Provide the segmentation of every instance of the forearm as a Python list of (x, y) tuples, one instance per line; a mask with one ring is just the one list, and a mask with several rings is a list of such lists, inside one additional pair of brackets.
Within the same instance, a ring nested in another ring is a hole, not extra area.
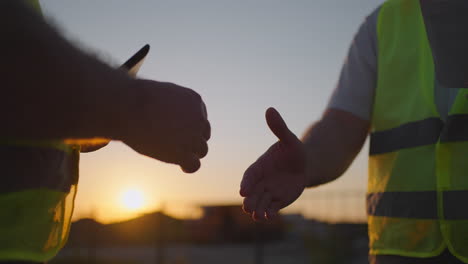
[(307, 176), (307, 186), (311, 187), (326, 183), (335, 180), (344, 173), (361, 149), (366, 139), (369, 127), (369, 122), (356, 117), (344, 111), (332, 109), (326, 112), (321, 120), (316, 123), (307, 130), (302, 140), (307, 152), (306, 170)]
[(0, 119), (3, 127), (0, 131), (1, 138), (67, 138), (114, 137), (113, 132), (118, 126), (118, 119), (128, 106), (132, 96), (128, 85), (132, 80), (122, 71), (113, 69), (74, 47), (49, 26), (38, 14), (15, 1), (0, 1), (0, 33), (3, 39), (0, 43), (0, 50), (4, 51), (0, 65), (1, 88), (2, 92), (0, 107)]

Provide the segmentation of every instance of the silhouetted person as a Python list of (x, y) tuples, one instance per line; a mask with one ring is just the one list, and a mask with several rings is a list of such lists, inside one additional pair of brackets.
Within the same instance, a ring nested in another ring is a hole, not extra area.
[(205, 107), (200, 95), (192, 90), (175, 84), (132, 78), (123, 70), (114, 69), (74, 47), (46, 23), (38, 13), (38, 1), (0, 0), (0, 49), (2, 56), (0, 67), (1, 87), (0, 120), (1, 124), (0, 135), (0, 264), (11, 261), (40, 262), (51, 260), (65, 243), (69, 230), (74, 197), (78, 180), (78, 164), (80, 145), (66, 143), (82, 139), (104, 138), (120, 140), (139, 153), (161, 161), (179, 165), (185, 172), (192, 173), (199, 169), (201, 160), (208, 152), (207, 142), (210, 137), (210, 128)]

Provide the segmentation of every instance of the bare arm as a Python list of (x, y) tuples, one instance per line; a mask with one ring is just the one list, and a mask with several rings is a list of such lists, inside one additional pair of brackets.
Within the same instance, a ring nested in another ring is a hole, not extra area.
[(38, 15), (18, 0), (0, 1), (0, 51), (2, 51), (2, 60), (0, 64), (0, 120), (2, 127), (0, 131), (0, 139), (52, 139), (101, 137), (121, 140), (140, 153), (166, 162), (180, 164), (186, 172), (196, 171), (200, 165), (199, 159), (206, 155), (210, 129), (205, 107), (199, 95), (192, 90), (172, 84), (147, 80), (131, 79), (124, 71), (111, 68), (76, 48), (68, 42), (53, 29)]
[(358, 117), (348, 112), (336, 109), (328, 109), (324, 114), (322, 119), (308, 129), (302, 139), (307, 155), (306, 163), (307, 179), (307, 186), (311, 187), (326, 183), (335, 180), (345, 172), (361, 149), (368, 134), (369, 128), (369, 122)]

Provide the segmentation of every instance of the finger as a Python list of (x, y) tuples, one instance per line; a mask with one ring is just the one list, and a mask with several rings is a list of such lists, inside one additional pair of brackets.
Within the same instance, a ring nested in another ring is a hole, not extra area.
[(253, 195), (251, 196), (245, 197), (243, 201), (243, 211), (249, 214), (252, 214), (254, 211), (257, 205), (259, 197), (259, 195)]
[(282, 208), (280, 203), (278, 202), (271, 202), (269, 206), (266, 211), (266, 216), (268, 220), (272, 220), (276, 218), (278, 216), (279, 212), (280, 209)]
[(179, 164), (182, 170), (186, 173), (193, 173), (197, 171), (200, 168), (201, 164), (199, 158), (194, 154), (186, 153), (184, 156), (181, 160)]
[(193, 150), (196, 156), (200, 159), (206, 156), (208, 152), (208, 146), (206, 141), (204, 140), (198, 140), (195, 144), (194, 142)]
[(203, 137), (208, 141), (211, 137), (211, 126), (209, 122), (210, 121), (206, 121), (205, 127), (203, 133)]
[(257, 203), (257, 204), (253, 217), (255, 221), (265, 221), (266, 219), (265, 217), (266, 211), (270, 204), (272, 199), (271, 195), (267, 192), (265, 192), (261, 197)]
[(255, 188), (257, 183), (263, 178), (263, 171), (261, 167), (258, 163), (254, 163), (246, 170), (243, 176), (241, 183), (240, 190), (240, 195), (244, 197), (245, 197), (252, 194), (252, 192)]
[(269, 108), (268, 108), (265, 114), (266, 121), (270, 129), (280, 141), (284, 141), (286, 143), (290, 143), (294, 142), (298, 139), (297, 138), (288, 128), (285, 122), (281, 116), (277, 111), (277, 110), (271, 107)]

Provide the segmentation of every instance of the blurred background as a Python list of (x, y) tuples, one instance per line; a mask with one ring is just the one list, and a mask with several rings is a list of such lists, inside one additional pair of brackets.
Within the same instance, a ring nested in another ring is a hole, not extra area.
[(124, 0), (102, 1), (75, 1), (41, 0), (43, 11), (48, 20), (72, 42), (116, 68), (146, 43), (151, 45), (151, 51), (140, 71), (139, 77), (173, 82), (193, 89), (201, 94), (207, 106), (212, 129), (212, 138), (209, 142), (210, 151), (198, 173), (186, 175), (177, 167), (159, 162), (138, 154), (120, 142), (113, 142), (102, 150), (81, 156), (80, 179), (72, 228), (68, 245), (52, 263), (361, 263), (366, 261), (367, 247), (365, 217), (365, 195), (367, 176), (367, 144), (350, 169), (339, 179), (331, 184), (308, 190), (273, 223), (256, 224), (241, 212), (241, 198), (238, 194), (240, 181), (246, 168), (276, 140), (264, 121), (264, 112), (270, 105), (278, 109), (293, 132), (300, 136), (306, 128), (321, 116), (334, 89), (349, 46), (360, 24), (384, 0), (294, 0), (288, 1), (276, 0), (240, 1), (214, 0), (128, 1)]

